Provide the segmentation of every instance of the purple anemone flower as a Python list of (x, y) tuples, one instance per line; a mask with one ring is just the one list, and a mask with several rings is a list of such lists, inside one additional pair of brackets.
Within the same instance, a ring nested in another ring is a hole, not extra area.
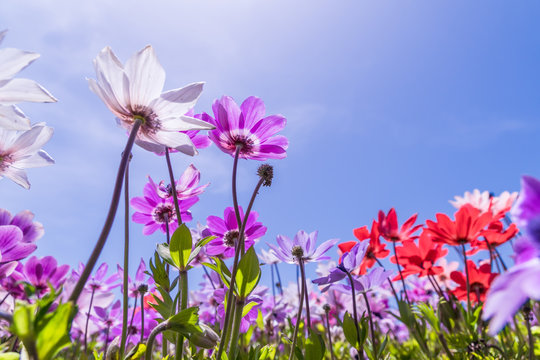
[(489, 290), (487, 296), (483, 311), (483, 320), (490, 319), (489, 332), (491, 335), (495, 335), (503, 328), (505, 324), (512, 320), (515, 313), (518, 311), (528, 298), (535, 300), (540, 300), (540, 258), (533, 258), (528, 261), (524, 262), (513, 267), (507, 272), (500, 275), (493, 281)]
[[(392, 271), (385, 271), (383, 267), (378, 267), (363, 275), (353, 277), (353, 283), (356, 291), (367, 293), (383, 285), (393, 273)], [(344, 284), (332, 284), (332, 289), (346, 293), (351, 293), (351, 286)], [(327, 287), (321, 291), (325, 291), (329, 288)]]
[[(359, 267), (365, 255), (368, 246), (368, 242), (362, 242), (356, 244), (350, 251), (344, 254), (342, 258), (342, 262), (336, 267), (330, 271), (330, 273), (326, 276), (315, 279), (313, 282), (318, 285), (327, 285), (335, 283), (347, 277), (347, 273), (351, 274), (350, 273), (354, 270)], [(322, 293), (328, 290), (329, 286), (322, 289)]]
[[(159, 229), (165, 234), (168, 226), (171, 235), (178, 226), (174, 202), (172, 197), (165, 199), (159, 196), (159, 191), (157, 186), (149, 176), (149, 181), (144, 188), (142, 197), (135, 197), (131, 199), (130, 204), (137, 210), (132, 217), (133, 221), (140, 224), (144, 224), (143, 235), (150, 235)], [(179, 200), (179, 205), (181, 212), (181, 218), (183, 222), (188, 222), (192, 220), (191, 212), (187, 210), (196, 203), (200, 199), (195, 196), (184, 200)]]
[[(223, 219), (216, 216), (208, 216), (207, 221), (208, 227), (211, 233), (218, 238), (209, 242), (206, 247), (206, 253), (212, 256), (219, 255), (226, 258), (234, 257), (235, 245), (239, 237), (239, 230), (235, 212), (233, 207), (229, 207), (225, 209)], [(261, 222), (257, 222), (258, 213), (252, 210), (248, 217), (245, 228), (245, 250), (249, 249), (255, 242), (258, 239), (265, 235), (267, 229)], [(243, 219), (244, 215), (243, 209), (239, 206), (240, 218)]]
[(298, 263), (298, 256), (300, 255), (305, 263), (308, 262), (313, 262), (330, 259), (330, 256), (323, 256), (327, 251), (339, 241), (339, 239), (332, 239), (325, 242), (318, 247), (315, 245), (318, 233), (317, 230), (309, 234), (301, 229), (292, 240), (285, 236), (281, 235), (277, 236), (278, 247), (270, 244), (267, 245), (272, 249), (275, 256), (277, 256), (281, 261), (293, 264)]
[[(146, 275), (145, 270), (146, 272), (146, 267), (145, 262), (141, 258), (139, 266), (136, 272), (135, 278), (134, 282), (129, 275), (128, 278), (128, 296), (134, 298), (139, 297), (139, 286), (147, 286), (146, 292), (152, 292), (155, 290), (153, 286), (154, 285), (154, 281), (152, 277)], [(118, 274), (122, 279), (123, 275), (123, 269), (118, 264)]]
[(513, 220), (519, 228), (524, 230), (536, 244), (540, 245), (540, 180), (530, 176), (523, 176), (521, 182), (521, 191), (517, 200), (511, 212)]
[(23, 231), (18, 227), (14, 225), (4, 225), (0, 227), (0, 278), (9, 276), (15, 269), (18, 261), (25, 258), (33, 252), (36, 248), (35, 244), (23, 242)]
[(209, 132), (210, 139), (224, 152), (234, 156), (237, 145), (241, 146), (239, 153), (240, 158), (257, 160), (280, 159), (286, 157), (286, 150), (289, 142), (285, 136), (275, 134), (284, 128), (287, 120), (281, 115), (270, 115), (265, 117), (265, 106), (262, 100), (253, 96), (247, 98), (239, 107), (230, 96), (224, 96), (220, 99), (214, 101), (212, 107), (214, 118), (204, 112), (201, 119), (216, 126), (216, 129)]
[(70, 268), (69, 265), (64, 265), (58, 266), (56, 259), (51, 256), (47, 256), (40, 259), (34, 256), (26, 262), (23, 268), (23, 272), (26, 278), (26, 281), (33, 285), (36, 289), (36, 293), (39, 297), (49, 291), (49, 284), (57, 290), (64, 282), (67, 274)]
[[(245, 333), (249, 328), (256, 320), (258, 316), (258, 311), (261, 307), (263, 300), (258, 296), (251, 294), (246, 300), (246, 304), (255, 303), (251, 308), (241, 319), (240, 328), (240, 332)], [(220, 304), (217, 309), (219, 318), (221, 322), (220, 327), (224, 326), (223, 325), (225, 313), (225, 301), (224, 303), (225, 296), (228, 291), (228, 287), (223, 287), (225, 288), (218, 289), (214, 292), (214, 296), (216, 301)], [(255, 289), (254, 293), (257, 293), (257, 289)]]
[[(178, 200), (186, 200), (192, 197), (200, 195), (206, 188), (209, 184), (199, 186), (200, 178), (200, 172), (192, 163), (184, 172), (181, 176), (179, 180), (175, 182), (175, 184)], [(173, 196), (171, 184), (165, 185), (165, 181), (161, 181), (157, 189), (157, 193), (161, 198), (166, 199)]]
[(95, 313), (96, 314), (91, 316), (91, 321), (95, 324), (98, 329), (98, 339), (105, 343), (110, 343), (114, 338), (111, 332), (112, 328), (120, 327), (121, 329), (122, 323), (122, 306), (120, 300), (118, 300), (109, 308), (105, 308), (96, 306), (94, 309)]
[(13, 225), (19, 227), (23, 233), (23, 237), (22, 242), (27, 243), (32, 243), (41, 238), (44, 233), (44, 229), (42, 224), (33, 220), (34, 218), (34, 214), (28, 210), (21, 211), (14, 216), (12, 216), (10, 212), (4, 209), (0, 209), (0, 225)]

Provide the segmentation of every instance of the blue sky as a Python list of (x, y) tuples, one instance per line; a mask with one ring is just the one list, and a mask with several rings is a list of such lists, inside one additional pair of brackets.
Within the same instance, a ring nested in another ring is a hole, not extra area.
[[(454, 213), (447, 201), (467, 190), (517, 191), (521, 173), (540, 177), (538, 157), (540, 153), (540, 3), (532, 1), (284, 1), (96, 1), (44, 0), (0, 2), (0, 29), (10, 29), (2, 45), (38, 52), (43, 56), (19, 75), (37, 80), (60, 100), (55, 104), (25, 104), (21, 106), (34, 122), (44, 121), (55, 128), (55, 135), (45, 148), (57, 162), (56, 166), (28, 171), (32, 187), (29, 192), (5, 179), (0, 181), (0, 206), (14, 213), (29, 208), (44, 225), (47, 234), (38, 242), (37, 256), (54, 255), (62, 262), (74, 265), (88, 257), (101, 228), (110, 199), (116, 170), (126, 137), (102, 102), (89, 90), (85, 77), (94, 77), (92, 58), (108, 44), (123, 61), (147, 44), (153, 45), (167, 73), (166, 90), (197, 81), (207, 81), (196, 112), (209, 111), (212, 100), (225, 94), (240, 101), (253, 94), (265, 100), (268, 113), (282, 113), (289, 121), (284, 133), (291, 141), (287, 159), (271, 162), (275, 167), (275, 185), (262, 191), (254, 207), (269, 231), (260, 243), (273, 242), (277, 234), (293, 235), (298, 229), (319, 230), (320, 242), (329, 238), (352, 239), (352, 228), (369, 224), (379, 211), (395, 206), (401, 221), (418, 211), (420, 219), (434, 218), (436, 212)], [(232, 158), (213, 147), (202, 151), (198, 157), (173, 156), (177, 175), (192, 162), (201, 170), (203, 182), (212, 184), (192, 211), (196, 220), (204, 222), (208, 215), (222, 215), (224, 208), (231, 205), (230, 182)], [(157, 180), (167, 177), (164, 159), (136, 148), (132, 164), (131, 195), (140, 196), (148, 174)], [(143, 237), (141, 224), (132, 224), (132, 265), (141, 257), (148, 259), (161, 236)], [(114, 264), (122, 260), (122, 217), (118, 217), (101, 260)], [(239, 186), (241, 203), (246, 204), (257, 180), (254, 174), (259, 162), (241, 161)]]

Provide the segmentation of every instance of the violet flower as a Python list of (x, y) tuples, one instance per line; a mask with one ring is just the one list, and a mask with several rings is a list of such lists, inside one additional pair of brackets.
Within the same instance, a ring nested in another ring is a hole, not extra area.
[(491, 335), (495, 335), (503, 328), (505, 324), (512, 320), (515, 313), (518, 311), (528, 298), (535, 300), (540, 300), (540, 258), (534, 258), (510, 268), (507, 272), (500, 275), (492, 282), (485, 301), (482, 316), (484, 320), (490, 319), (489, 332)]
[[(363, 293), (367, 293), (383, 285), (393, 273), (392, 271), (388, 271), (381, 267), (377, 267), (364, 275), (357, 276), (353, 276), (353, 283), (356, 290)], [(346, 293), (350, 293), (351, 289), (350, 285), (342, 284), (332, 284), (332, 289)], [(325, 291), (329, 288), (327, 287), (321, 291)]]
[(230, 96), (223, 96), (220, 100), (215, 100), (212, 106), (214, 118), (204, 112), (202, 119), (216, 126), (215, 130), (209, 132), (210, 139), (224, 152), (234, 156), (237, 146), (240, 145), (239, 158), (258, 160), (279, 159), (286, 157), (286, 150), (288, 146), (288, 140), (284, 136), (274, 135), (285, 127), (286, 119), (281, 115), (270, 115), (265, 117), (265, 106), (262, 100), (253, 96), (247, 98), (239, 107)]
[(330, 284), (332, 284), (342, 280), (348, 276), (352, 271), (359, 267), (365, 255), (365, 253), (369, 244), (366, 242), (362, 242), (356, 244), (349, 252), (345, 253), (342, 257), (342, 262), (338, 266), (331, 270), (329, 274), (326, 276), (315, 279), (313, 282), (318, 285), (329, 285), (325, 287), (320, 291), (324, 292), (329, 289)]
[(23, 242), (23, 233), (19, 227), (12, 225), (0, 225), (0, 278), (9, 276), (15, 269), (18, 261), (25, 258), (31, 254), (36, 248), (35, 244)]
[(523, 230), (531, 239), (533, 241), (540, 246), (540, 180), (530, 176), (522, 176), (521, 185), (521, 192), (511, 211), (512, 218), (518, 227)]
[(42, 237), (44, 233), (44, 229), (42, 224), (36, 221), (33, 221), (34, 215), (31, 211), (27, 210), (22, 211), (18, 213), (13, 217), (10, 212), (4, 209), (0, 209), (0, 225), (13, 225), (19, 227), (23, 234), (22, 242), (27, 243), (32, 243), (36, 241)]
[[(233, 207), (229, 207), (224, 210), (224, 215), (223, 219), (216, 216), (208, 216), (207, 221), (208, 227), (211, 233), (218, 238), (209, 242), (206, 247), (206, 254), (213, 256), (219, 255), (226, 259), (234, 256), (236, 243), (239, 239), (239, 230), (235, 212)], [(246, 251), (260, 238), (266, 233), (267, 228), (260, 222), (256, 221), (259, 215), (256, 211), (251, 211), (246, 222), (244, 234), (245, 236), (245, 247)], [(240, 218), (244, 219), (244, 213), (242, 207), (239, 207)]]
[[(133, 281), (129, 275), (128, 278), (128, 296), (134, 298), (139, 297), (139, 286), (147, 286), (146, 292), (154, 292), (154, 281), (152, 277), (146, 274), (146, 267), (145, 263), (143, 259), (141, 259), (135, 275), (135, 280)], [(123, 276), (123, 269), (118, 265), (118, 275), (121, 279)], [(122, 291), (123, 293), (123, 286)]]
[(66, 276), (70, 268), (69, 265), (64, 265), (58, 266), (56, 259), (51, 256), (47, 256), (40, 259), (34, 256), (25, 263), (23, 270), (26, 280), (36, 288), (36, 294), (40, 297), (49, 291), (49, 283), (53, 288), (58, 289), (63, 284), (66, 279)]
[[(200, 195), (210, 184), (207, 184), (199, 186), (200, 178), (200, 172), (192, 163), (183, 173), (178, 181), (177, 180), (175, 184), (178, 200), (186, 200), (192, 197)], [(165, 181), (161, 181), (158, 186), (157, 190), (158, 196), (164, 199), (170, 198), (173, 194), (171, 185), (165, 185)]]
[(331, 258), (328, 256), (323, 256), (327, 251), (339, 241), (339, 239), (332, 239), (325, 242), (318, 247), (315, 245), (318, 233), (317, 230), (309, 234), (301, 229), (292, 240), (287, 237), (279, 234), (276, 239), (278, 246), (268, 244), (277, 258), (284, 262), (292, 264), (298, 264), (298, 258), (301, 257), (304, 263), (309, 262), (316, 262), (322, 260), (327, 260)]
[[(149, 176), (149, 181), (144, 188), (142, 197), (135, 197), (131, 199), (130, 204), (137, 210), (132, 216), (133, 221), (140, 224), (144, 224), (143, 235), (150, 235), (159, 229), (166, 234), (168, 226), (171, 236), (178, 226), (174, 202), (172, 197), (164, 199), (159, 196), (159, 191), (157, 186)], [(188, 209), (196, 203), (200, 199), (195, 196), (178, 202), (181, 210), (181, 217), (183, 222), (188, 222), (192, 220), (191, 212)]]

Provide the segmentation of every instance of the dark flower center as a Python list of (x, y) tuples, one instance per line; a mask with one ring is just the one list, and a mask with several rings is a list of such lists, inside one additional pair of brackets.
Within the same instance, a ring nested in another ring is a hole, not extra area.
[(175, 214), (175, 212), (174, 208), (172, 204), (161, 204), (156, 207), (153, 211), (152, 216), (154, 220), (158, 223), (168, 223), (172, 222)]
[(238, 242), (239, 235), (239, 231), (237, 230), (231, 230), (226, 233), (223, 239), (224, 244), (229, 247), (235, 247), (237, 240)]
[(241, 134), (232, 134), (230, 138), (230, 142), (232, 146), (234, 148), (239, 145), (241, 146), (240, 153), (243, 154), (251, 154), (253, 151), (254, 142), (251, 138), (251, 137)]
[(152, 109), (146, 106), (140, 105), (133, 105), (131, 111), (133, 120), (140, 119), (142, 120), (142, 124), (139, 130), (146, 134), (154, 134), (161, 129), (161, 125), (157, 116)]
[(3, 170), (9, 166), (9, 165), (12, 161), (12, 156), (8, 154), (0, 154), (0, 170)]
[(483, 284), (477, 282), (470, 284), (470, 291), (473, 293), (478, 294), (482, 294), (485, 290), (485, 288)]
[(293, 246), (291, 252), (294, 257), (298, 258), (302, 258), (304, 254), (304, 251), (302, 247), (297, 245), (298, 246)]

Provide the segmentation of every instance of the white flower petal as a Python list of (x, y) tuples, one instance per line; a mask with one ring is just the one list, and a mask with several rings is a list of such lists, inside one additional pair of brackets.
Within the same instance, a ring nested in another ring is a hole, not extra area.
[(4, 82), (5, 81), (0, 82), (0, 103), (8, 105), (16, 104), (24, 101), (35, 102), (56, 102), (57, 100), (45, 89), (36, 82), (32, 80), (17, 78)]
[(159, 118), (164, 118), (170, 117), (173, 113), (175, 117), (179, 114), (184, 114), (194, 107), (203, 90), (204, 82), (199, 82), (190, 84), (182, 88), (168, 91), (163, 93), (150, 104)]
[(53, 128), (44, 125), (44, 123), (38, 123), (33, 126), (31, 130), (26, 131), (21, 135), (18, 138), (13, 144), (10, 149), (14, 160), (16, 161), (34, 153), (38, 151), (52, 136), (53, 132)]
[(151, 136), (155, 143), (161, 144), (170, 148), (173, 148), (187, 155), (193, 156), (198, 153), (189, 136), (184, 133), (176, 132), (159, 131)]
[(31, 129), (30, 121), (17, 107), (13, 106), (4, 106), (0, 105), (0, 127), (12, 130), (27, 130)]
[(53, 165), (55, 162), (49, 154), (43, 150), (39, 150), (38, 152), (30, 156), (18, 161), (14, 162), (12, 166), (19, 168), (31, 168), (42, 167), (46, 166)]
[(129, 92), (132, 108), (137, 105), (148, 106), (153, 99), (159, 97), (164, 85), (165, 79), (165, 71), (159, 62), (153, 49), (151, 46), (147, 46), (129, 59), (126, 63), (125, 70), (129, 80)]
[(180, 116), (178, 117), (173, 117), (164, 119), (160, 119), (161, 129), (165, 131), (177, 131), (200, 130), (210, 130), (216, 128), (211, 124), (206, 122), (199, 119), (194, 118), (187, 116)]
[(6, 48), (0, 50), (0, 80), (7, 80), (12, 78), (13, 76), (26, 67), (40, 56), (39, 54), (25, 51), (13, 48)]
[(121, 63), (109, 47), (102, 49), (94, 61), (94, 66), (96, 73), (98, 83), (108, 98), (112, 98), (123, 107), (125, 112), (128, 113), (127, 108), (130, 102), (129, 99), (129, 82)]
[(10, 179), (19, 185), (25, 188), (25, 189), (29, 189), (30, 188), (30, 184), (29, 182), (25, 171), (21, 169), (17, 169), (12, 167), (8, 167), (1, 173), (0, 174)]
[(142, 148), (148, 151), (158, 154), (163, 154), (165, 151), (165, 146), (161, 145), (162, 144), (157, 144), (153, 142), (143, 140), (139, 138), (138, 137), (135, 141), (136, 144)]
[[(128, 112), (127, 109), (120, 104), (112, 92), (112, 91), (108, 92), (104, 89), (93, 79), (87, 79), (89, 83), (89, 87), (91, 91), (95, 93), (105, 104), (114, 115), (118, 117), (122, 117), (129, 113)], [(109, 90), (111, 89), (109, 86)]]

